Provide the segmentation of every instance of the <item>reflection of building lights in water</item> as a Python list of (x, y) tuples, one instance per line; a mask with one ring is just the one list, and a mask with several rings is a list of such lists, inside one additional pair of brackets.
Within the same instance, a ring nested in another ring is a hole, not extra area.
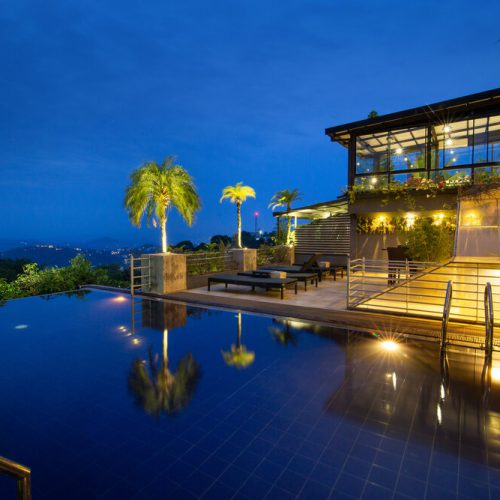
[(437, 420), (439, 425), (441, 425), (442, 421), (442, 412), (440, 404), (438, 402), (437, 407)]
[(491, 376), (492, 380), (496, 381), (500, 381), (500, 367), (493, 367), (491, 370)]
[(392, 378), (393, 388), (395, 392), (397, 388), (397, 376), (395, 372), (393, 372), (392, 374)]
[(139, 345), (140, 343), (140, 339), (136, 338), (133, 338), (132, 340), (132, 344), (135, 345)]
[(446, 396), (445, 391), (444, 385), (442, 383), (440, 386), (440, 397), (442, 401), (444, 401)]
[(13, 327), (17, 330), (22, 330), (28, 328), (28, 325), (26, 324), (20, 324)]
[(399, 347), (398, 345), (395, 341), (391, 340), (385, 340), (381, 342), (381, 344), (382, 348), (386, 351), (391, 352), (397, 351)]

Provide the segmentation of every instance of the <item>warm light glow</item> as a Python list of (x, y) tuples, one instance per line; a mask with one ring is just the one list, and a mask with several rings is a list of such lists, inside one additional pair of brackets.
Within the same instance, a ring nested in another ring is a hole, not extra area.
[(406, 216), (406, 222), (407, 226), (409, 229), (413, 227), (415, 222), (415, 214), (409, 213)]
[(493, 367), (491, 370), (491, 376), (492, 380), (496, 381), (500, 381), (500, 367)]
[(134, 345), (138, 345), (140, 344), (140, 340), (138, 338), (134, 338), (133, 337), (132, 342)]
[(372, 177), (371, 179), (371, 183), (374, 184), (376, 184), (378, 180), (376, 177)]
[(398, 345), (395, 341), (391, 340), (384, 340), (386, 341), (382, 341), (381, 345), (383, 349), (389, 352), (393, 352), (397, 350), (398, 350), (399, 346)]
[(449, 137), (446, 141), (446, 145), (449, 146), (451, 146), (453, 144), (453, 140), (450, 138)]
[(452, 129), (451, 126), (447, 125), (445, 125), (443, 130), (444, 130), (445, 133), (447, 133), (451, 132)]
[(393, 388), (395, 392), (397, 388), (397, 376), (395, 372), (393, 372), (392, 374), (392, 378)]
[(478, 214), (474, 211), (469, 211), (465, 213), (465, 225), (469, 226), (478, 225), (480, 224), (480, 222)]
[(442, 423), (442, 411), (440, 406), (438, 403), (437, 408), (437, 420), (439, 425), (443, 424)]
[(114, 302), (123, 302), (127, 301), (127, 298), (121, 295), (116, 297), (115, 297), (112, 299), (110, 299)]
[(403, 150), (403, 149), (399, 147), (399, 148), (396, 149), (396, 154), (402, 154)]
[(433, 223), (436, 225), (441, 225), (445, 217), (443, 213), (433, 214)]

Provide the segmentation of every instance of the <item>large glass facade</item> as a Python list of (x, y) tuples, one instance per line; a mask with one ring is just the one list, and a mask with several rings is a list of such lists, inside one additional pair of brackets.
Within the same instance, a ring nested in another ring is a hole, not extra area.
[(500, 174), (500, 115), (462, 120), (451, 120), (447, 123), (429, 124), (425, 126), (406, 128), (363, 135), (356, 137), (356, 150), (354, 184), (370, 190), (390, 184), (404, 184), (410, 187), (418, 185), (427, 179), (450, 187), (473, 181), (478, 182), (486, 182)]

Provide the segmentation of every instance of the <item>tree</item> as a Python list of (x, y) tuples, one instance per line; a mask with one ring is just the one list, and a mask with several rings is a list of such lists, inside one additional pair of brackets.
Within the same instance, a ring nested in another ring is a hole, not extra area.
[(236, 204), (237, 212), (237, 244), (238, 248), (242, 248), (241, 235), (241, 204), (249, 197), (255, 198), (256, 196), (255, 190), (249, 186), (244, 186), (242, 182), (238, 182), (235, 186), (228, 186), (223, 189), (222, 196), (220, 199), (221, 204), (224, 199), (229, 199), (230, 202)]
[(379, 116), (379, 113), (375, 110), (371, 110), (373, 111), (370, 111), (367, 117), (370, 119), (371, 119), (375, 118)]
[(193, 223), (194, 214), (201, 208), (200, 200), (195, 188), (193, 180), (187, 171), (180, 165), (174, 163), (174, 156), (168, 156), (160, 166), (155, 162), (149, 162), (134, 170), (130, 176), (131, 182), (127, 188), (124, 203), (133, 224), (140, 227), (142, 218), (146, 215), (148, 226), (151, 222), (154, 227), (160, 224), (162, 239), (162, 253), (167, 252), (167, 235), (166, 226), (169, 209), (174, 206), (189, 226)]
[(129, 390), (135, 396), (137, 404), (143, 408), (147, 413), (159, 416), (163, 411), (167, 414), (174, 414), (187, 406), (193, 395), (201, 374), (199, 365), (190, 353), (180, 360), (175, 371), (171, 372), (169, 368), (168, 355), (168, 331), (165, 327), (163, 334), (163, 349), (161, 362), (158, 364), (158, 356), (153, 356), (151, 348), (149, 352), (149, 362), (137, 359), (133, 362), (128, 381)]
[[(275, 193), (271, 199), (269, 206), (269, 208), (275, 209), (279, 207), (286, 207), (286, 211), (289, 212), (291, 209), (291, 205), (294, 201), (298, 201), (302, 198), (302, 194), (296, 188), (291, 191), (287, 189), (281, 190)], [(288, 215), (287, 220), (287, 235), (286, 240), (287, 244), (292, 243), (291, 232), (291, 219)]]

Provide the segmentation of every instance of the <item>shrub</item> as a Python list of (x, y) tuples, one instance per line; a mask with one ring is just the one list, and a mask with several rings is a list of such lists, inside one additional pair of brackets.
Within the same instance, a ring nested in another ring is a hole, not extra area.
[(409, 234), (408, 239), (406, 244), (408, 248), (407, 253), (409, 258), (416, 261), (439, 262), (449, 259), (453, 254), (454, 233), (450, 228), (442, 224), (438, 225), (434, 223), (431, 218), (421, 218), (416, 220)]

